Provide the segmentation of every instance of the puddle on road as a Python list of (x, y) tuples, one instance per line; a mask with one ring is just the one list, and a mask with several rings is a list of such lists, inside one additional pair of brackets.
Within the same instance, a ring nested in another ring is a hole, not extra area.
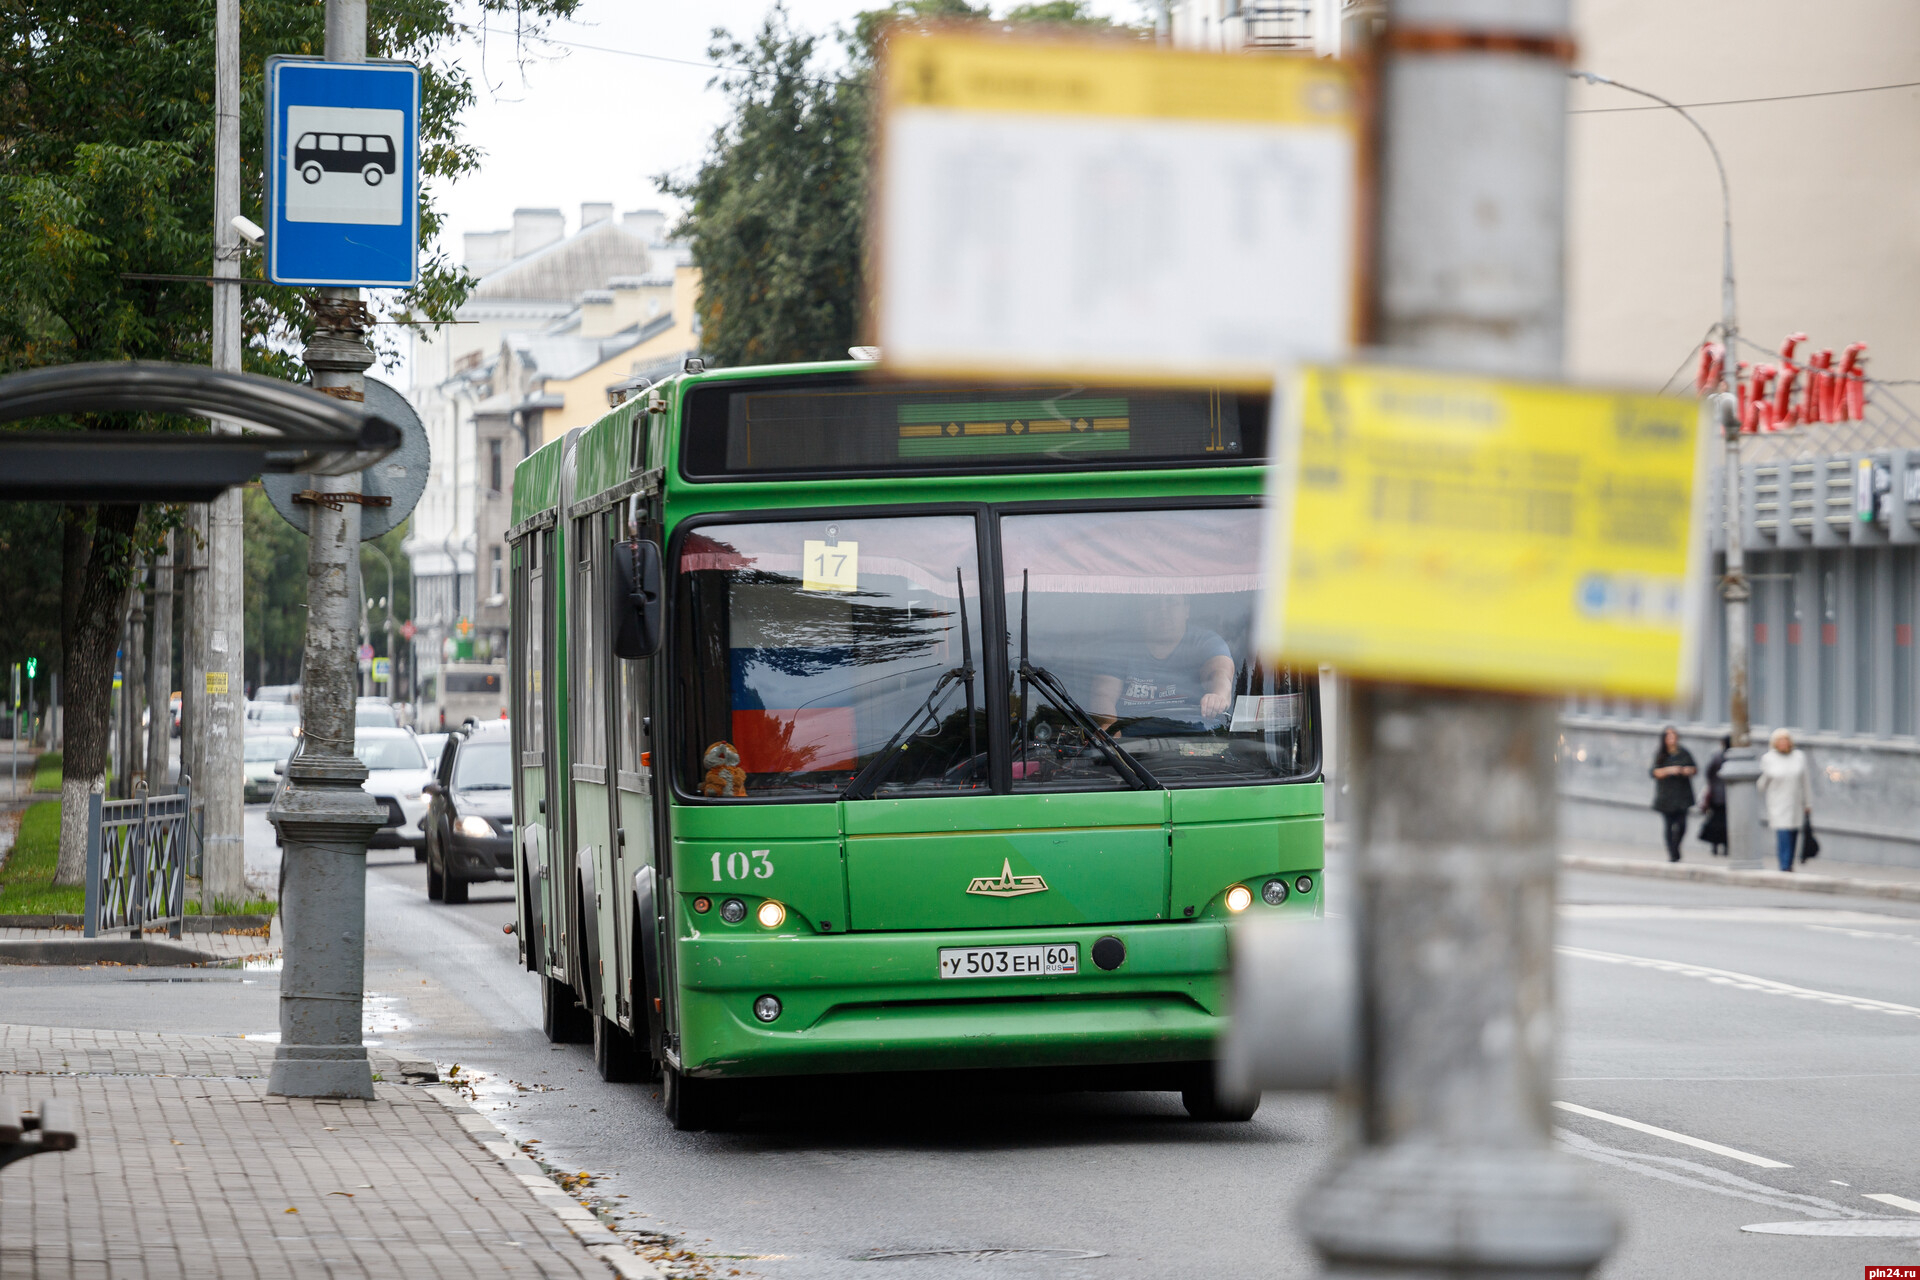
[[(401, 1003), (398, 997), (376, 992), (366, 992), (363, 997), (363, 1015), (362, 1022), (363, 1044), (368, 1047), (383, 1047), (384, 1041), (376, 1037), (399, 1035), (414, 1026), (401, 1012)], [(240, 1039), (276, 1043), (280, 1042), (280, 1033), (275, 1030), (241, 1034)]]

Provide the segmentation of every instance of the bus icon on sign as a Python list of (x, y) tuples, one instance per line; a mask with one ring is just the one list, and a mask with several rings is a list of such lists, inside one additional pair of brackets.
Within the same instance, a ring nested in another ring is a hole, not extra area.
[(405, 196), (402, 165), (408, 162), (403, 142), (408, 136), (405, 114), (397, 110), (353, 107), (289, 106), (281, 161), (286, 220), (290, 222), (402, 226)]
[(394, 174), (397, 169), (393, 139), (389, 135), (322, 132), (306, 132), (296, 140), (293, 161), (294, 167), (307, 184), (319, 183), (326, 173), (358, 173), (368, 186), (378, 186), (386, 176)]

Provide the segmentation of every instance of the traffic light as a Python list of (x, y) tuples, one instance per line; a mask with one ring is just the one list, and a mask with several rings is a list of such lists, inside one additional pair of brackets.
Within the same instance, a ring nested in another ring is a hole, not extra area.
[(33, 657), (26, 658), (25, 666), (26, 676), (29, 681), (35, 678), (37, 670), (37, 658)]

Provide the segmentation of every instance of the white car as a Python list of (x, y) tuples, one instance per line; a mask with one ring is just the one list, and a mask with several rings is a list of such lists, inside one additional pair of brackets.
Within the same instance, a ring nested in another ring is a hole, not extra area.
[(425, 838), (420, 823), (431, 801), (422, 791), (434, 774), (413, 732), (409, 729), (368, 727), (355, 729), (354, 754), (370, 771), (362, 787), (379, 800), (387, 812), (386, 821), (369, 842), (371, 848), (419, 847)]

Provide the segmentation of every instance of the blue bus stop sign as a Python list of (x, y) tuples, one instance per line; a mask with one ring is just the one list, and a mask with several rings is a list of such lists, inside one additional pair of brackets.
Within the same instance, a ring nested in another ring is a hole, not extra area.
[(418, 281), (419, 71), (412, 63), (389, 62), (351, 64), (278, 56), (269, 58), (266, 69), (268, 138), (267, 189), (268, 214), (267, 277), (275, 284), (374, 288), (410, 286)]

